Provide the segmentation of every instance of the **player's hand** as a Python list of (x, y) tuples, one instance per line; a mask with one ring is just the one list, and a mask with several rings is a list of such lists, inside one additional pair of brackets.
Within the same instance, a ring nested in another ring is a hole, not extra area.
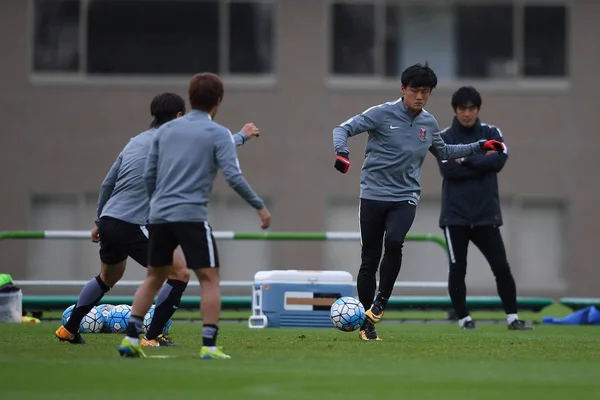
[(494, 151), (500, 154), (504, 151), (504, 146), (502, 142), (495, 140), (482, 140), (479, 142), (481, 150), (490, 151)]
[(348, 153), (337, 153), (334, 168), (344, 174), (349, 170), (350, 166), (350, 162), (349, 160)]
[(258, 214), (261, 219), (262, 225), (261, 224), (261, 229), (267, 229), (270, 227), (271, 221), (271, 216), (267, 208), (263, 207), (262, 209), (258, 210)]
[(247, 135), (248, 139), (246, 140), (250, 140), (254, 137), (259, 137), (260, 133), (260, 132), (259, 128), (254, 125), (254, 123), (246, 123), (242, 129), (241, 128), (241, 132), (243, 132)]
[(99, 232), (99, 228), (96, 226), (92, 229), (91, 234), (91, 241), (95, 243), (98, 243), (100, 240)]

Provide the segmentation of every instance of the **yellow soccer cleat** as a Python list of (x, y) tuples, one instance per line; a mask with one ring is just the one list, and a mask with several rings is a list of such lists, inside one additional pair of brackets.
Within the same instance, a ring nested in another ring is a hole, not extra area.
[(373, 324), (369, 322), (367, 322), (361, 329), (359, 333), (359, 338), (364, 341), (381, 341), (381, 340), (375, 330), (375, 328)]
[(122, 341), (118, 349), (119, 354), (124, 357), (133, 358), (146, 358), (146, 356), (142, 349), (140, 344), (136, 345), (132, 344), (128, 337), (125, 337)]
[(371, 323), (375, 324), (379, 322), (382, 318), (385, 312), (374, 305), (370, 307), (370, 309), (365, 312), (366, 317)]
[(228, 355), (222, 352), (222, 348), (221, 347), (217, 347), (215, 351), (210, 350), (208, 347), (204, 346), (201, 348), (200, 357), (202, 359), (228, 359), (232, 358)]

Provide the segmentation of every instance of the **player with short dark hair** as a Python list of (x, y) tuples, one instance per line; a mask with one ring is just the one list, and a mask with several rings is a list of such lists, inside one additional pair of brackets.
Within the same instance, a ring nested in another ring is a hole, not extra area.
[(152, 302), (152, 300), (172, 269), (174, 248), (181, 246), (187, 262), (187, 267), (194, 270), (200, 282), (202, 297), (200, 309), (203, 320), (203, 344), (199, 357), (206, 359), (226, 359), (231, 357), (216, 346), (221, 303), (219, 280), (219, 261), (217, 248), (207, 216), (207, 206), (217, 172), (221, 169), (228, 184), (258, 212), (262, 222), (262, 230), (270, 226), (270, 214), (263, 202), (244, 179), (240, 169), (231, 131), (213, 121), (224, 96), (224, 87), (218, 76), (210, 73), (200, 73), (192, 77), (189, 88), (189, 98), (192, 109), (187, 115), (163, 126), (155, 137), (147, 160), (144, 177), (150, 201), (149, 228), (150, 235), (149, 254), (149, 265), (146, 279), (136, 292), (126, 335), (117, 351), (124, 357), (146, 357), (138, 341), (143, 319)]
[[(449, 255), (448, 291), (461, 328), (466, 329), (475, 329), (475, 324), (468, 312), (466, 304), (466, 283), (467, 253), (469, 242), (473, 242), (481, 251), (490, 265), (496, 280), (497, 290), (507, 316), (508, 328), (512, 330), (532, 329), (517, 317), (517, 295), (515, 281), (508, 263), (505, 248), (499, 227), (503, 224), (499, 196), (497, 174), (503, 169), (508, 157), (506, 144), (502, 152), (489, 151), (485, 154), (481, 154), (460, 158), (453, 161), (438, 160), (439, 169), (443, 177), (441, 213), (439, 223), (445, 234)], [(442, 131), (441, 136), (445, 142), (454, 144), (467, 143), (478, 140), (494, 140), (505, 142), (499, 127), (483, 124), (478, 116), (483, 102), (480, 93), (473, 87), (465, 86), (458, 89), (452, 96), (451, 105), (455, 113), (451, 126)]]
[[(131, 139), (119, 155), (102, 183), (98, 203), (96, 224), (91, 234), (92, 241), (100, 244), (101, 273), (84, 286), (68, 322), (57, 330), (55, 335), (61, 340), (76, 344), (86, 343), (79, 333), (80, 323), (85, 316), (122, 277), (125, 271), (127, 258), (131, 257), (142, 266), (147, 267), (148, 249), (148, 233), (146, 228), (149, 209), (149, 201), (143, 178), (143, 173), (152, 138), (163, 124), (183, 115), (186, 111), (185, 101), (175, 93), (161, 93), (153, 98), (150, 107), (150, 112), (153, 119), (148, 130)], [(169, 338), (162, 334), (163, 329), (177, 308), (189, 280), (189, 273), (182, 259), (175, 254), (174, 268), (158, 295), (153, 320), (142, 342), (143, 346), (168, 346), (175, 345)], [(243, 131), (234, 135), (234, 139), (238, 145), (258, 135), (259, 131), (252, 123), (244, 125)]]
[[(403, 242), (413, 222), (421, 191), (420, 181), (422, 165), (428, 151), (441, 159), (452, 159), (479, 153), (487, 150), (502, 151), (504, 146), (498, 141), (484, 141), (461, 145), (447, 145), (440, 136), (438, 123), (434, 117), (423, 108), (427, 103), (432, 90), (437, 86), (437, 77), (427, 63), (412, 65), (404, 70), (401, 77), (402, 98), (372, 107), (342, 123), (333, 130), (333, 141), (336, 154), (335, 168), (342, 173), (346, 173), (350, 166), (347, 139), (363, 132), (369, 132), (360, 182), (359, 220), (361, 237), (361, 264), (357, 279), (357, 287), (359, 299), (365, 308), (367, 318), (360, 330), (360, 339), (365, 340), (380, 340), (373, 325), (381, 320), (401, 268)], [(379, 267), (380, 273), (379, 291), (375, 300), (376, 274)], [(385, 251), (381, 260), (382, 247)]]

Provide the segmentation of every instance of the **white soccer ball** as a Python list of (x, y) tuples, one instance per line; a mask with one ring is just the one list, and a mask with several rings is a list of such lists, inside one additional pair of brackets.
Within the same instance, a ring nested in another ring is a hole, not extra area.
[(145, 315), (144, 317), (143, 324), (143, 333), (147, 332), (152, 322), (154, 314), (155, 309), (155, 305), (153, 304)]
[(111, 311), (114, 307), (114, 305), (108, 304), (101, 304), (97, 306), (96, 307), (96, 308), (100, 314), (101, 314), (103, 319), (103, 323), (102, 332), (106, 332), (105, 333), (109, 332), (108, 320), (111, 313)]
[[(154, 316), (155, 310), (155, 305), (152, 305), (146, 314), (143, 321), (143, 331), (145, 334), (148, 330), (152, 322)], [(167, 322), (163, 328), (162, 333), (162, 334), (167, 335), (169, 331), (172, 324), (172, 318), (167, 321)]]
[(80, 324), (80, 333), (101, 333), (103, 329), (104, 325), (104, 316), (100, 313), (96, 307), (95, 307), (90, 310), (82, 320)]
[(339, 299), (334, 302), (330, 310), (330, 318), (335, 328), (345, 332), (351, 332), (359, 329), (366, 319), (365, 310), (363, 306), (358, 299), (348, 296)]

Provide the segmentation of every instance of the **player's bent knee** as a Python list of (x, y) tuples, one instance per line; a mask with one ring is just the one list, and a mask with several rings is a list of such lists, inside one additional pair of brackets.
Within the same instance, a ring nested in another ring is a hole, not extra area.
[(219, 284), (219, 269), (217, 268), (199, 268), (194, 270), (199, 280), (203, 282)]
[(104, 284), (110, 287), (114, 286), (122, 277), (124, 274), (126, 266), (126, 260), (110, 265), (103, 263), (101, 267), (100, 278)]
[(190, 273), (184, 261), (181, 256), (174, 251), (173, 258), (173, 264), (170, 273), (168, 277), (170, 279), (174, 279), (182, 281), (187, 283), (190, 279)]
[(512, 274), (510, 267), (507, 261), (501, 263), (493, 264), (491, 268), (493, 273), (496, 277), (501, 276), (508, 276)]
[(173, 279), (185, 282), (189, 282), (190, 278), (190, 273), (188, 269), (186, 267), (176, 268), (175, 267), (175, 263), (173, 267), (169, 274), (168, 279)]
[(385, 249), (386, 253), (390, 253), (395, 254), (401, 256), (402, 254), (403, 245), (404, 241), (389, 240), (391, 241), (386, 241), (385, 245)]
[(149, 266), (148, 268), (146, 280), (148, 282), (154, 286), (160, 287), (167, 279), (170, 273), (170, 268), (166, 267), (159, 267)]

